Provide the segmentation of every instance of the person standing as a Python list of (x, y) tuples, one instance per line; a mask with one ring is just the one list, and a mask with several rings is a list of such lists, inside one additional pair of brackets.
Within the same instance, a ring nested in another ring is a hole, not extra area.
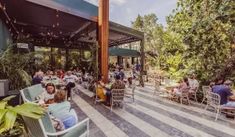
[(70, 97), (71, 91), (71, 89), (75, 87), (75, 82), (79, 80), (77, 76), (72, 74), (71, 70), (70, 72), (69, 70), (64, 77), (63, 80), (65, 81), (67, 93), (67, 99), (71, 98)]

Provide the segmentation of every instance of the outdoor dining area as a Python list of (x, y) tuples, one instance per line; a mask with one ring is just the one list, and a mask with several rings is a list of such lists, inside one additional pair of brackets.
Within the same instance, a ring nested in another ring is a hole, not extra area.
[[(97, 81), (90, 75), (86, 73), (82, 73), (80, 69), (78, 68), (73, 71), (68, 71), (61, 75), (61, 73), (53, 73), (49, 71), (45, 74), (41, 71), (36, 72), (41, 79), (40, 83), (36, 83), (32, 86), (21, 90), (21, 95), (24, 102), (29, 102), (38, 104), (47, 110), (46, 114), (39, 120), (32, 119), (25, 117), (23, 117), (30, 132), (41, 136), (44, 135), (48, 136), (53, 135), (66, 135), (71, 136), (84, 135), (89, 136), (91, 120), (97, 124), (102, 128), (104, 125), (99, 125), (96, 120), (103, 119), (92, 114), (94, 108), (103, 115), (104, 111), (107, 116), (114, 115), (109, 118), (114, 118), (121, 117), (130, 122), (126, 116), (131, 106), (138, 110), (136, 103), (142, 105), (143, 101), (146, 103), (155, 103), (159, 101), (163, 103), (163, 107), (169, 107), (167, 104), (184, 109), (184, 111), (200, 112), (200, 115), (209, 116), (209, 121), (217, 123), (218, 124), (212, 124), (216, 127), (222, 123), (227, 122), (233, 125), (234, 113), (234, 106), (229, 106), (221, 105), (220, 101), (221, 101), (220, 95), (215, 93), (216, 87), (220, 85), (220, 84), (209, 86), (202, 86), (202, 91), (200, 91), (199, 86), (200, 86), (196, 79), (195, 74), (190, 75), (191, 84), (196, 87), (192, 88), (188, 85), (187, 89), (180, 89), (182, 84), (185, 80), (180, 83), (175, 82), (169, 79), (159, 79), (158, 77), (154, 80), (155, 84), (146, 82), (146, 85), (143, 89), (138, 83), (138, 73), (131, 73), (134, 75), (128, 75), (129, 72), (125, 71), (123, 74), (122, 69), (116, 69), (116, 71), (110, 72), (109, 82), (107, 83), (103, 82), (103, 76), (99, 75)], [(82, 111), (88, 115), (86, 119), (81, 120), (77, 119), (85, 115), (78, 111)], [(70, 119), (63, 118), (66, 115), (71, 115), (75, 117)], [(225, 86), (232, 83), (229, 81), (225, 81)], [(153, 133), (149, 132), (148, 135), (155, 136), (156, 132)], [(200, 101), (198, 100), (201, 93), (203, 95)], [(56, 129), (53, 132), (49, 130), (51, 128)], [(96, 136), (93, 130), (91, 136)], [(184, 112), (177, 112), (177, 114), (184, 114)], [(77, 111), (76, 104), (80, 107)], [(61, 100), (58, 102), (57, 95)], [(193, 89), (195, 93), (189, 92)], [(105, 132), (104, 135), (111, 135)], [(139, 123), (135, 126), (140, 127)], [(130, 112), (135, 115), (136, 112)], [(88, 106), (93, 108), (87, 109)], [(69, 113), (65, 112), (69, 109)], [(59, 122), (61, 125), (57, 126)], [(57, 90), (54, 93), (53, 90)], [(126, 115), (122, 115), (123, 112)], [(142, 109), (147, 109), (143, 107)], [(50, 119), (49, 121), (45, 119)]]
[[(5, 92), (0, 101), (0, 137), (131, 137), (235, 137), (235, 93), (233, 80), (223, 75), (213, 76), (214, 79), (203, 79), (209, 77), (210, 72), (202, 76), (203, 71), (190, 71), (184, 63), (173, 64), (182, 58), (174, 48), (153, 52), (150, 47), (156, 44), (160, 48), (166, 38), (168, 45), (172, 40), (174, 44), (180, 41), (177, 34), (172, 39), (168, 38), (176, 33), (165, 32), (163, 26), (159, 25), (156, 31), (150, 30), (147, 34), (141, 23), (146, 22), (145, 18), (152, 24), (152, 16), (137, 17), (137, 23), (132, 23), (132, 28), (110, 21), (109, 17), (110, 7), (109, 0), (99, 0), (97, 6), (83, 0), (0, 0), (0, 90)], [(151, 39), (151, 31), (157, 36), (161, 28), (163, 37), (159, 43)], [(169, 59), (171, 54), (177, 54), (177, 59)], [(166, 57), (161, 57), (162, 52), (166, 52)], [(12, 100), (16, 100), (16, 104), (12, 105)], [(170, 67), (171, 63), (178, 69)], [(156, 65), (149, 68), (151, 63)], [(142, 29), (137, 29), (139, 24)]]

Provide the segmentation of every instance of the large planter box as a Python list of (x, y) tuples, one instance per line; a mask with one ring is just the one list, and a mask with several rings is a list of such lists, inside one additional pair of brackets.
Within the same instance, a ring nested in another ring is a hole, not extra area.
[(0, 97), (3, 96), (4, 96), (8, 95), (9, 87), (9, 81), (6, 79), (0, 79)]

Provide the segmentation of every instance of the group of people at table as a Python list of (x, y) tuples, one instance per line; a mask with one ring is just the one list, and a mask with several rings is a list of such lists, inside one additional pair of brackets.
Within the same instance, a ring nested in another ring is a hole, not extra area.
[[(54, 73), (55, 72), (48, 70), (45, 75), (40, 69), (33, 77), (33, 84), (42, 84), (45, 88), (45, 90), (35, 99), (39, 100), (38, 104), (46, 108), (47, 108), (49, 114), (50, 114), (52, 121), (54, 124), (55, 129), (59, 131), (66, 129), (75, 125), (78, 121), (78, 119), (75, 110), (71, 108), (71, 106), (70, 102), (69, 102), (71, 89), (74, 88), (76, 83), (84, 77), (79, 71), (68, 71), (65, 73), (61, 70), (59, 70)], [(76, 75), (80, 75), (79, 77)]]
[[(220, 97), (220, 105), (223, 105), (221, 106), (226, 107), (235, 108), (235, 97), (232, 90), (232, 81), (228, 80), (224, 80), (223, 78), (217, 78), (209, 85), (211, 90), (209, 91), (218, 94)], [(195, 74), (191, 74), (189, 78), (185, 77), (177, 84), (176, 84), (173, 86), (168, 86), (170, 87), (170, 91), (169, 91), (172, 95), (179, 96), (182, 94), (182, 91), (188, 91), (190, 97), (190, 94), (197, 92), (197, 91), (199, 87), (199, 83), (197, 79), (196, 78)], [(167, 84), (166, 85), (167, 87)]]
[[(62, 130), (71, 127), (77, 123), (78, 119), (74, 109), (71, 108), (71, 106), (70, 102), (69, 102), (71, 89), (75, 87), (77, 83), (81, 83), (90, 75), (86, 73), (82, 73), (80, 70), (68, 71), (65, 73), (61, 70), (56, 71), (55, 73), (52, 71), (48, 71), (44, 74), (40, 69), (33, 77), (33, 84), (42, 84), (45, 88), (45, 90), (35, 99), (39, 100), (38, 104), (46, 108), (51, 116), (55, 124), (55, 128), (58, 130)], [(115, 70), (111, 73), (110, 78), (111, 79), (109, 83), (105, 83), (103, 80), (103, 76), (99, 76), (97, 81), (94, 83), (96, 86), (96, 93), (101, 100), (106, 104), (104, 105), (110, 105), (111, 97), (111, 90), (114, 89), (123, 89), (125, 88), (125, 84), (124, 79), (127, 79), (125, 75), (121, 69), (119, 70)], [(131, 84), (129, 76), (128, 80)], [(132, 82), (132, 77), (131, 80)]]

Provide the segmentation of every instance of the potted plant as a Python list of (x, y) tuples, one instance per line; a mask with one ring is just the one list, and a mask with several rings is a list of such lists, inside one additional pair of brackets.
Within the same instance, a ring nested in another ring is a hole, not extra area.
[(0, 137), (4, 136), (5, 137), (18, 137), (22, 135), (25, 130), (24, 129), (24, 124), (22, 119), (21, 116), (25, 116), (30, 117), (35, 119), (39, 119), (44, 113), (45, 112), (44, 108), (41, 107), (35, 104), (29, 103), (24, 103), (24, 104), (13, 107), (8, 105), (8, 101), (15, 97), (16, 96), (9, 96), (0, 101)]
[(13, 45), (9, 44), (7, 49), (4, 52), (0, 53), (0, 79), (8, 79), (9, 81), (10, 90), (15, 90), (24, 88), (31, 85), (32, 78), (31, 77), (27, 72), (28, 69), (33, 67), (29, 65), (32, 64), (34, 57), (34, 53), (18, 53), (14, 52), (14, 48)]

